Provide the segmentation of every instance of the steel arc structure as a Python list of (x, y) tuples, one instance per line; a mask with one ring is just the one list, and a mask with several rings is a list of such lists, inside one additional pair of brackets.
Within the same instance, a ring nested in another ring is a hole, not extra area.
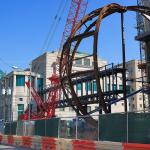
[[(150, 16), (150, 8), (142, 6), (120, 6), (119, 4), (113, 3), (104, 7), (97, 9), (93, 11), (87, 15), (78, 23), (69, 37), (65, 43), (61, 54), (59, 71), (61, 84), (63, 92), (69, 104), (75, 111), (78, 115), (89, 115), (87, 111), (86, 106), (81, 103), (77, 94), (74, 88), (73, 81), (75, 79), (81, 78), (86, 76), (89, 75), (94, 75), (94, 80), (96, 81), (98, 98), (99, 100), (99, 105), (105, 113), (109, 113), (109, 107), (104, 99), (104, 93), (102, 92), (102, 88), (100, 83), (100, 79), (99, 68), (97, 59), (98, 59), (97, 55), (98, 49), (98, 39), (100, 27), (102, 20), (110, 15), (115, 13), (119, 13), (123, 14), (127, 11), (132, 11), (140, 13), (144, 16), (145, 15), (146, 15)], [(75, 60), (75, 54), (77, 51), (82, 41), (89, 37), (93, 37), (93, 53), (89, 56), (93, 56), (94, 67), (92, 70), (80, 71), (74, 73), (72, 70), (73, 63)], [(96, 122), (91, 116), (89, 120), (92, 123), (96, 123)], [(82, 28), (82, 33), (78, 34), (79, 35), (75, 34)], [(72, 97), (72, 101), (70, 99), (70, 97)], [(74, 105), (72, 102), (73, 101), (74, 101)]]

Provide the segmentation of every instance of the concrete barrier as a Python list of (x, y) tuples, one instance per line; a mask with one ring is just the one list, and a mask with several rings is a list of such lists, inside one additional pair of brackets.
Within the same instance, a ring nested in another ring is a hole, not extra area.
[(33, 136), (35, 137), (25, 136), (7, 135), (0, 135), (0, 143), (2, 144), (18, 146), (29, 148), (31, 148), (35, 150), (150, 150), (150, 144), (135, 144), (127, 143), (111, 142), (99, 141), (81, 140), (66, 139), (60, 138), (53, 138), (49, 137)]
[(150, 150), (150, 144), (144, 144), (130, 143), (124, 143), (123, 146), (123, 150)]

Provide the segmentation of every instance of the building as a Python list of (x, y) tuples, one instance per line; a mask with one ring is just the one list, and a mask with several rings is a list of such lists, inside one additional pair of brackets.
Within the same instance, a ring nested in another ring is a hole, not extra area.
[[(29, 91), (25, 83), (29, 78), (31, 76), (32, 83), (37, 91), (49, 86), (50, 83), (48, 79), (53, 73), (53, 69), (52, 65), (56, 60), (57, 56), (57, 52), (46, 52), (32, 61), (32, 73), (28, 70), (15, 70), (11, 72), (1, 79), (0, 89), (5, 89), (5, 93), (0, 95), (0, 119), (4, 118), (5, 115), (5, 120), (17, 120), (20, 115), (25, 111), (29, 102)], [(127, 88), (128, 94), (141, 88), (141, 82), (132, 82), (132, 79), (135, 79), (141, 77), (141, 71), (137, 68), (138, 64), (138, 60), (133, 60), (126, 63), (126, 67), (128, 71), (128, 83)], [(73, 72), (90, 69), (93, 69), (93, 62), (92, 57), (84, 57), (88, 54), (80, 53), (75, 54), (75, 60), (73, 64)], [(108, 84), (108, 78), (104, 78), (104, 84), (101, 80), (101, 86), (104, 91), (121, 90), (123, 89), (122, 80), (122, 74), (111, 76), (110, 82)], [(95, 81), (89, 81), (91, 82), (84, 83), (81, 88), (81, 84), (77, 84), (75, 88), (77, 93), (80, 97), (81, 94), (86, 95), (87, 93), (90, 94), (97, 92)], [(143, 97), (141, 93), (133, 96), (129, 98), (128, 105), (128, 111), (134, 111), (143, 109)], [(76, 116), (76, 114), (70, 106), (65, 108), (60, 108), (56, 109), (56, 116), (62, 117), (71, 116)], [(124, 112), (124, 101), (120, 101), (111, 105), (111, 112), (113, 113), (120, 112)], [(98, 59), (98, 63), (102, 70), (106, 69), (106, 65), (109, 66), (106, 60)], [(98, 107), (98, 104), (87, 105), (87, 111), (91, 111)], [(35, 110), (37, 109), (35, 102), (31, 98), (31, 108)], [(63, 93), (60, 99), (64, 99)], [(123, 96), (121, 93), (118, 98)], [(80, 57), (82, 59), (76, 59)], [(93, 114), (99, 114), (98, 113)]]
[(0, 80), (4, 75), (5, 77), (5, 73), (1, 70), (0, 71)]
[[(146, 18), (141, 16), (141, 14), (137, 14), (137, 27), (138, 35), (134, 38), (140, 42), (140, 46), (141, 60), (139, 64), (139, 68), (143, 70), (141, 71), (144, 72), (145, 70), (147, 78), (146, 79), (144, 82), (144, 83), (148, 83), (148, 87), (149, 87), (150, 79), (150, 20), (146, 19)], [(138, 0), (138, 5), (143, 6), (143, 5), (149, 7), (150, 7), (150, 1), (148, 0)], [(148, 107), (150, 107), (150, 96), (148, 93)]]
[[(0, 95), (0, 119), (4, 119), (6, 121), (14, 120), (18, 120), (19, 117), (26, 109), (29, 102), (29, 91), (25, 83), (25, 81), (26, 83), (29, 79), (31, 75), (32, 84), (35, 84), (36, 89), (42, 88), (43, 80), (40, 74), (34, 73), (27, 70), (26, 71), (22, 70), (15, 70), (4, 76), (0, 81), (0, 90), (3, 91)], [(35, 103), (34, 102), (31, 98), (31, 105)]]
[[(130, 91), (129, 93), (136, 91), (142, 88), (142, 73), (140, 69), (138, 68), (139, 60), (133, 60), (126, 62), (126, 67), (128, 75), (127, 82), (127, 91), (131, 90)], [(127, 99), (129, 99), (129, 106), (128, 110), (131, 111), (139, 111), (145, 109), (147, 106), (147, 96), (143, 93), (138, 93), (133, 96)]]
[[(56, 61), (58, 52), (57, 51), (53, 51), (51, 52), (47, 52), (36, 58), (32, 61), (32, 71), (37, 73), (42, 74), (44, 80), (43, 83), (44, 87), (48, 87), (50, 83), (51, 82), (47, 79), (53, 74), (53, 63)], [(91, 57), (92, 56), (84, 58), (89, 54), (87, 54), (79, 52), (75, 54), (75, 60), (73, 63), (73, 67), (72, 72), (81, 71), (89, 69), (93, 69), (93, 58)], [(69, 107), (64, 108), (56, 109), (56, 115), (59, 116), (74, 116), (76, 115), (73, 109)], [(83, 89), (82, 94), (85, 95), (87, 91), (89, 95), (92, 91), (91, 90), (92, 88), (93, 92), (94, 93), (96, 89), (94, 86), (94, 82), (89, 82), (91, 83), (83, 84)], [(123, 112), (124, 110), (124, 102), (122, 101), (112, 105), (112, 112)], [(105, 65), (107, 65), (107, 61), (103, 60), (99, 58), (98, 61), (99, 68), (100, 67), (102, 67), (102, 69), (105, 69)], [(118, 86), (114, 84), (114, 89), (117, 89), (122, 88), (122, 79), (121, 77), (117, 77), (118, 84), (121, 86), (116, 87)], [(89, 111), (94, 109), (99, 106), (96, 104), (92, 104), (94, 105), (88, 105), (87, 107), (87, 111)], [(76, 91), (80, 97), (81, 93), (81, 85), (77, 85), (76, 87)], [(104, 90), (107, 91), (108, 91), (108, 85), (106, 82)], [(61, 98), (62, 100), (64, 97), (62, 93)], [(111, 79), (111, 84), (113, 84), (112, 80)], [(110, 89), (111, 91), (112, 89), (112, 85)], [(79, 58), (83, 58), (84, 59), (79, 59)], [(94, 113), (97, 114), (99, 113)], [(101, 84), (102, 86), (102, 83)]]

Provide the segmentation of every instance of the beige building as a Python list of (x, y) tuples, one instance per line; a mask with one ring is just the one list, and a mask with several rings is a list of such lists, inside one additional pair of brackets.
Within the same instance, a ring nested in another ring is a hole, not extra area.
[[(126, 61), (126, 66), (128, 74), (128, 76), (127, 80), (130, 80), (127, 83), (130, 88), (130, 92), (133, 92), (138, 90), (142, 88), (142, 79), (141, 70), (138, 68), (139, 60), (132, 60), (127, 62)], [(147, 104), (147, 96), (142, 93), (139, 93), (129, 98), (129, 109), (127, 110), (131, 111), (135, 111), (144, 110), (142, 109), (146, 108)]]
[[(57, 52), (52, 51), (54, 52), (47, 52), (33, 60), (32, 63), (32, 71), (43, 75), (44, 79), (44, 87), (49, 87), (50, 81), (49, 83), (48, 77), (50, 77), (53, 73), (53, 68), (52, 66), (55, 61), (56, 61), (58, 52), (56, 51)], [(91, 57), (83, 58), (89, 54), (87, 54), (78, 52), (77, 54), (76, 52), (75, 59), (76, 59), (73, 64), (73, 68), (72, 70), (73, 72), (86, 70), (89, 69), (93, 69), (93, 58)], [(64, 108), (56, 109), (56, 115), (59, 116), (74, 116), (76, 115), (72, 108), (68, 107)], [(112, 112), (123, 112), (124, 110), (124, 102), (122, 101), (119, 102), (112, 105)], [(82, 94), (85, 95), (86, 95), (86, 91), (88, 94), (91, 94), (91, 90), (90, 89), (92, 89), (94, 82), (93, 80), (92, 82), (88, 83), (88, 92), (86, 89), (87, 86), (85, 82), (83, 85), (82, 84), (83, 88)], [(99, 58), (98, 60), (98, 64), (100, 68), (101, 66), (103, 71), (106, 68), (102, 66), (108, 65), (107, 64), (107, 61), (103, 60)], [(117, 77), (118, 83), (118, 87), (114, 85), (116, 89), (122, 88), (122, 81), (121, 74), (119, 78), (119, 76)], [(96, 104), (91, 104), (93, 105), (88, 105), (87, 110), (88, 111), (95, 109), (95, 108), (99, 106)], [(78, 84), (76, 88), (75, 86), (76, 92), (76, 94), (77, 92), (79, 97), (81, 94), (81, 87), (78, 87)], [(104, 90), (107, 91), (108, 89), (108, 85), (105, 85)], [(61, 98), (62, 100), (64, 97), (62, 93)], [(111, 86), (113, 83), (111, 78), (111, 80)], [(95, 92), (96, 92), (93, 88), (93, 94)], [(112, 89), (112, 85), (110, 89), (111, 91)], [(82, 58), (83, 59), (78, 59), (78, 58)], [(101, 84), (102, 86), (102, 82), (101, 80)], [(122, 96), (121, 94), (120, 97)], [(97, 114), (99, 113), (94, 113)], [(107, 84), (106, 82), (105, 84)]]
[[(43, 79), (42, 79), (40, 74), (35, 73), (28, 71), (18, 70), (14, 70), (8, 74), (0, 80), (0, 89), (2, 92), (0, 95), (0, 119), (4, 119), (5, 117), (5, 121), (16, 120), (18, 120), (18, 118), (26, 109), (29, 102), (29, 91), (25, 83), (25, 81), (26, 83), (29, 79), (31, 75), (32, 85), (33, 83), (36, 89), (42, 88), (43, 84), (42, 86)], [(30, 105), (34, 107), (34, 102), (31, 98)], [(37, 108), (33, 108), (31, 109), (35, 109)]]

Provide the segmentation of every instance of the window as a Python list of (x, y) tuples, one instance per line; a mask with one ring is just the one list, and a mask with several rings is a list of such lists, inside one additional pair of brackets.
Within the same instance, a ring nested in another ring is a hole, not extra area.
[(123, 90), (123, 85), (119, 85), (119, 90)]
[(77, 92), (78, 91), (81, 90), (81, 84), (77, 84), (76, 87)]
[(82, 59), (76, 58), (78, 60), (75, 60), (75, 64), (78, 65), (82, 65)]
[(24, 110), (24, 104), (18, 104), (18, 120), (20, 120), (20, 116), (23, 114)]
[(130, 90), (130, 86), (128, 85), (126, 85), (126, 90), (128, 95), (129, 94), (131, 93)]
[(140, 104), (140, 108), (142, 108), (142, 104)]
[(16, 86), (24, 86), (25, 84), (25, 76), (23, 75), (16, 75)]
[(96, 92), (97, 90), (97, 88), (96, 81), (93, 81), (93, 91)]
[(43, 79), (41, 78), (37, 78), (37, 90), (42, 90), (43, 88)]
[(19, 98), (19, 101), (23, 101), (23, 98)]
[(84, 65), (86, 66), (90, 66), (90, 59), (85, 58), (84, 61)]
[(34, 88), (35, 84), (35, 77), (31, 76), (31, 84)]
[(18, 104), (18, 111), (24, 111), (24, 104)]
[(86, 90), (85, 88), (86, 91), (91, 91), (91, 82), (86, 82), (85, 86)]
[(133, 110), (135, 107), (135, 105), (133, 103), (132, 106)]
[(115, 84), (112, 85), (114, 91), (118, 90), (117, 89), (117, 85)]
[(90, 112), (91, 110), (91, 106), (87, 106), (87, 112)]
[(60, 111), (65, 111), (65, 108), (59, 108)]
[(18, 111), (18, 120), (20, 120), (20, 117), (23, 113), (23, 111)]

